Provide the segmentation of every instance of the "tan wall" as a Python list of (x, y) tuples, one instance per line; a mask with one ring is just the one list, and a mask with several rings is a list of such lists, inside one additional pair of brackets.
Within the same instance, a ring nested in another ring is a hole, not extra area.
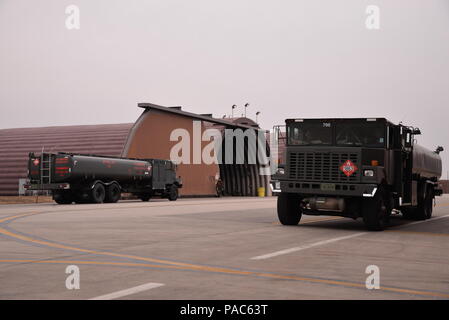
[[(208, 165), (204, 164), (192, 164), (193, 160), (193, 148), (192, 144), (193, 134), (193, 120), (188, 117), (168, 113), (155, 110), (144, 111), (131, 131), (124, 149), (123, 157), (147, 158), (170, 159), (170, 149), (179, 142), (174, 141), (170, 141), (170, 135), (173, 130), (179, 128), (186, 129), (190, 134), (190, 164), (180, 164), (178, 168), (177, 175), (182, 177), (183, 182), (183, 187), (180, 191), (180, 195), (215, 195), (215, 175), (219, 172), (219, 168), (217, 164)], [(208, 144), (208, 142), (202, 142), (202, 148)], [(204, 131), (204, 125), (202, 125), (202, 131)]]
[(444, 193), (449, 193), (449, 181), (447, 180), (440, 180), (440, 184), (442, 187)]

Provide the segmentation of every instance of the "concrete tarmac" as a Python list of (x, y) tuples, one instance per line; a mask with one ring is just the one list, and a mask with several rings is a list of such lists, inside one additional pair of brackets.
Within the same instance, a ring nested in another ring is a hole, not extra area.
[[(304, 216), (298, 226), (283, 226), (279, 224), (276, 212), (276, 197), (261, 198), (180, 199), (175, 202), (155, 199), (147, 203), (136, 201), (125, 201), (114, 204), (59, 205), (53, 204), (0, 205), (0, 299), (280, 299), (449, 299), (449, 196), (438, 197), (432, 220), (414, 222), (402, 219), (400, 215), (392, 217), (390, 227), (384, 232), (367, 232), (362, 221), (345, 218), (322, 216)], [(380, 288), (370, 290), (366, 288), (367, 266), (378, 267)], [(74, 275), (66, 272), (68, 265), (79, 269), (79, 289), (66, 289), (66, 279)]]

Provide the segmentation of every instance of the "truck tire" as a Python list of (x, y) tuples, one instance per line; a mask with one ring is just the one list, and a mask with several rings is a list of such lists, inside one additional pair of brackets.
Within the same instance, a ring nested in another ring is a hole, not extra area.
[(151, 198), (151, 194), (147, 194), (149, 193), (145, 194), (142, 194), (138, 197), (144, 202), (148, 202)]
[(104, 185), (101, 183), (96, 183), (90, 192), (90, 197), (91, 203), (103, 203), (105, 199), (106, 193), (106, 191)]
[(425, 211), (426, 219), (431, 219), (433, 213), (434, 195), (433, 190), (431, 191), (429, 191), (428, 196), (426, 199), (426, 200), (425, 207), (426, 205)]
[(114, 203), (118, 202), (121, 196), (121, 190), (120, 186), (116, 183), (112, 183), (111, 185), (107, 186), (106, 191), (104, 203)]
[(429, 188), (426, 193), (426, 195), (423, 199), (419, 199), (418, 202), (418, 206), (416, 210), (416, 213), (415, 218), (418, 220), (424, 220), (429, 219), (432, 217), (433, 207), (433, 190)]
[(72, 194), (67, 192), (57, 192), (53, 194), (53, 200), (58, 204), (71, 204), (74, 200), (74, 198)]
[(277, 200), (277, 211), (279, 220), (282, 225), (297, 225), (302, 217), (302, 213), (300, 205), (300, 198), (297, 194), (284, 193), (280, 193)]
[(168, 199), (171, 201), (176, 201), (178, 197), (178, 187), (175, 185), (171, 185), (168, 195)]
[(390, 199), (388, 194), (389, 193), (382, 189), (379, 189), (375, 196), (372, 198), (367, 198), (363, 199), (362, 206), (362, 210), (363, 220), (368, 230), (375, 231), (383, 231), (388, 221), (389, 216), (392, 210)]

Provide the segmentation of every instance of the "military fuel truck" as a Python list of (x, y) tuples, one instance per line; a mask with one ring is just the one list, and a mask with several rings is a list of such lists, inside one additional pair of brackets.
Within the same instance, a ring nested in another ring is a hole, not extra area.
[(286, 119), (286, 137), (285, 162), (271, 178), (278, 189), (277, 214), (282, 225), (297, 225), (303, 214), (312, 215), (333, 215), (354, 218), (361, 217), (369, 230), (384, 230), (392, 213), (402, 213), (405, 218), (422, 220), (431, 218), (434, 201), (434, 197), (443, 194), (438, 182), (442, 171), (442, 163), (439, 154), (444, 148), (438, 147), (434, 152), (416, 144), (415, 136), (421, 134), (419, 129), (400, 124), (396, 125), (384, 118), (351, 118), (347, 119)]
[(54, 201), (59, 204), (82, 203), (116, 203), (120, 198), (122, 192), (134, 194), (143, 201), (149, 201), (152, 196), (162, 196), (174, 202), (178, 197), (178, 189), (182, 187), (182, 180), (176, 176), (176, 165), (169, 160), (153, 159), (138, 159), (79, 154), (59, 153), (43, 153), (37, 155), (30, 152), (28, 164), (28, 178), (30, 182), (24, 187), (28, 190), (50, 190)]

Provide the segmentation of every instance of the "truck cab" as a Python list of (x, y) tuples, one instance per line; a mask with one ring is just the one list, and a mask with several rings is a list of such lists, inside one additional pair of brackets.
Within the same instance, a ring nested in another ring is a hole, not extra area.
[[(420, 134), (419, 129), (394, 124), (384, 118), (354, 118), (334, 119), (286, 119), (286, 142), (284, 166), (273, 176), (273, 180), (277, 181), (280, 188), (278, 200), (278, 215), (282, 224), (290, 225), (299, 223), (302, 214), (321, 215), (335, 215), (354, 218), (362, 217), (369, 230), (383, 230), (393, 209), (416, 213), (417, 208), (423, 201), (428, 201), (429, 195), (425, 196), (426, 191), (432, 189), (431, 197), (438, 194), (437, 181), (441, 173), (441, 160), (437, 154), (419, 146), (414, 151), (414, 136)], [(425, 168), (418, 169), (415, 162), (420, 162)], [(416, 158), (425, 157), (426, 162)], [(426, 196), (426, 200), (419, 199)]]

